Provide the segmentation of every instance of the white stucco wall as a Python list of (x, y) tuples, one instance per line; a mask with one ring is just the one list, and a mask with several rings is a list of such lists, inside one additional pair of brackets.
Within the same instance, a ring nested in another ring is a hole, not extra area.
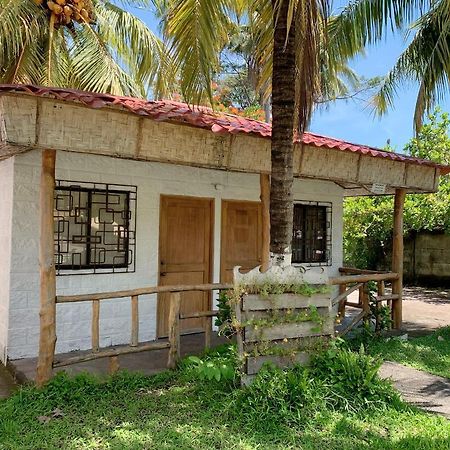
[[(62, 180), (137, 185), (136, 272), (130, 273), (61, 276), (57, 277), (57, 294), (64, 295), (121, 290), (156, 285), (158, 272), (159, 201), (162, 194), (209, 197), (215, 199), (213, 281), (220, 281), (220, 247), (221, 199), (259, 200), (259, 175), (234, 173), (167, 164), (134, 161), (91, 155), (62, 152), (57, 152), (56, 177)], [(13, 226), (9, 323), (8, 358), (13, 359), (36, 356), (38, 348), (39, 323), (39, 266), (38, 262), (39, 218), (38, 202), (39, 198), (40, 152), (35, 151), (15, 157)], [(295, 180), (294, 195), (296, 200), (333, 202), (333, 265), (329, 269), (330, 275), (337, 274), (338, 267), (342, 265), (342, 189), (333, 183), (310, 180)], [(57, 305), (57, 352), (91, 348), (91, 304), (81, 304)], [(101, 302), (100, 322), (101, 346), (130, 342), (130, 303), (128, 299)], [(156, 296), (140, 297), (140, 341), (155, 339), (156, 333)]]
[(13, 197), (14, 165), (14, 159), (12, 158), (4, 161), (0, 161), (0, 256), (0, 361), (6, 362), (6, 350), (8, 331), (8, 312), (9, 308), (10, 272), (11, 248), (12, 215)]

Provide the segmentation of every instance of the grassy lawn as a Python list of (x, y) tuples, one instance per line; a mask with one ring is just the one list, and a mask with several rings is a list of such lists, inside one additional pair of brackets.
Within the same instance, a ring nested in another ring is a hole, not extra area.
[(382, 340), (376, 340), (368, 346), (371, 353), (379, 355), (385, 360), (395, 361), (433, 374), (445, 377), (450, 378), (450, 327), (445, 327), (427, 336), (416, 338), (412, 338), (406, 342), (398, 339)]
[[(73, 378), (63, 375), (58, 377), (44, 389), (25, 388), (9, 399), (0, 402), (0, 449), (237, 449), (337, 449), (341, 450), (362, 449), (450, 449), (450, 421), (418, 411), (401, 403), (387, 384), (381, 382), (382, 397), (388, 391), (389, 402), (351, 412), (344, 408), (325, 406), (338, 403), (329, 402), (325, 397), (336, 391), (329, 386), (331, 377), (316, 383), (315, 379), (299, 370), (295, 379), (293, 373), (269, 376), (252, 390), (242, 390), (232, 382), (202, 380), (186, 368), (150, 377), (121, 372), (111, 378), (101, 380), (85, 375)], [(339, 368), (330, 366), (336, 381), (343, 375)], [(369, 397), (379, 388), (377, 380), (370, 388)], [(347, 389), (348, 380), (342, 380), (340, 388)], [(293, 379), (287, 391), (285, 382)], [(353, 392), (347, 396), (351, 401)], [(288, 398), (296, 393), (294, 400)]]

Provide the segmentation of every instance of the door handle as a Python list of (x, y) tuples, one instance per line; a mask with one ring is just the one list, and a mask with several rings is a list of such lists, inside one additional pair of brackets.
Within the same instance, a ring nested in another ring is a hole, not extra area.
[(160, 276), (164, 277), (165, 275), (166, 277), (167, 272), (160, 272)]

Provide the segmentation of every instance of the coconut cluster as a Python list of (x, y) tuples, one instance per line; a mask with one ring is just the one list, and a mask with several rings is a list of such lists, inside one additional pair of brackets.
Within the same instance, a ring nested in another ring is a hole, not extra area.
[(38, 0), (34, 0), (36, 4), (40, 5), (49, 11), (50, 15), (54, 16), (55, 25), (68, 25), (73, 21), (81, 23), (90, 23), (94, 20), (91, 0), (56, 0), (52, 1)]

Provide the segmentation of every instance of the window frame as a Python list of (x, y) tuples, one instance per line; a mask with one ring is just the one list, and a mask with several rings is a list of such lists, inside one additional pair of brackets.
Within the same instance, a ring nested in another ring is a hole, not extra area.
[[(54, 205), (54, 218), (56, 223), (59, 217), (57, 207), (57, 203), (59, 192), (84, 192), (88, 193), (86, 231), (83, 235), (85, 239), (84, 245), (86, 249), (86, 259), (89, 263), (76, 265), (72, 264), (58, 264), (58, 250), (61, 242), (59, 226), (54, 232), (55, 258), (55, 268), (58, 275), (66, 275), (112, 273), (135, 272), (136, 213), (137, 209), (137, 187), (114, 184), (80, 182), (57, 180), (55, 188)], [(110, 263), (102, 264), (91, 262), (92, 249), (91, 218), (93, 205), (97, 204), (91, 200), (94, 194), (116, 194), (125, 195), (125, 209), (126, 217), (125, 222), (127, 237), (124, 250), (125, 258), (125, 262), (117, 264)]]
[[(325, 256), (323, 261), (294, 261), (294, 249), (292, 246), (292, 264), (296, 266), (321, 267), (332, 266), (332, 234), (333, 236), (332, 209), (333, 205), (332, 202), (309, 201), (299, 200), (294, 200), (294, 204), (293, 209), (297, 206), (308, 207), (320, 207), (325, 208), (325, 226), (324, 230), (325, 244)], [(293, 235), (295, 231), (295, 224), (293, 221)]]

